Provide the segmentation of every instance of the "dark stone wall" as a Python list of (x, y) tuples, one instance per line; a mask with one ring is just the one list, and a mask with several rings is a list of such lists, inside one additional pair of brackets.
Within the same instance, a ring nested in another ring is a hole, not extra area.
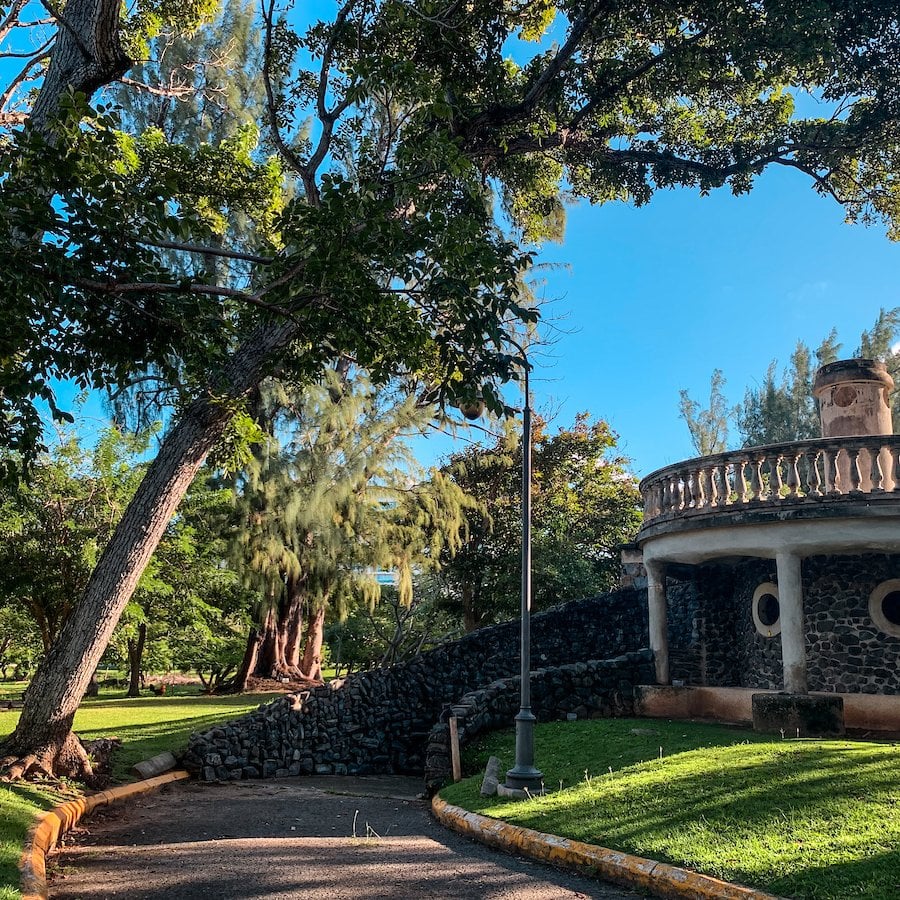
[[(423, 772), (427, 736), (447, 706), (471, 690), (519, 673), (519, 624), (515, 621), (480, 630), (422, 654), (407, 664), (357, 674), (290, 698), (277, 700), (229, 724), (192, 737), (183, 763), (209, 780), (320, 773), (361, 774), (380, 772)], [(606, 659), (647, 646), (646, 592), (624, 589), (600, 597), (567, 603), (535, 615), (532, 620), (532, 663), (535, 670), (589, 660)]]
[(880, 582), (900, 577), (900, 555), (869, 554), (853, 557), (811, 557), (803, 562), (809, 664), (809, 685), (811, 690), (869, 693), (900, 694), (900, 638), (881, 632), (870, 618), (868, 604), (869, 596)]
[[(229, 724), (192, 737), (183, 763), (209, 780), (320, 773), (424, 772), (430, 733), (451, 705), (472, 692), (519, 675), (519, 625), (515, 621), (484, 629), (427, 652), (404, 665), (357, 674), (339, 682), (276, 701)], [(672, 677), (687, 684), (782, 689), (781, 637), (766, 638), (756, 633), (751, 614), (751, 597), (763, 581), (776, 581), (774, 560), (744, 560), (739, 562), (676, 568), (667, 582)], [(900, 694), (900, 639), (879, 632), (868, 614), (868, 597), (879, 582), (900, 576), (900, 556), (872, 555), (811, 558), (803, 561), (809, 683), (811, 690)], [(532, 617), (532, 661), (534, 670), (550, 670), (624, 655), (648, 646), (646, 589), (627, 588), (600, 597), (564, 604)], [(594, 705), (581, 703), (582, 693), (595, 683), (576, 685), (548, 675), (549, 694), (536, 700), (545, 711), (613, 710), (611, 695), (600, 693)], [(496, 707), (504, 716), (513, 709), (504, 689)], [(629, 677), (650, 681), (649, 669), (638, 676), (634, 671)]]
[[(672, 677), (694, 685), (731, 686), (779, 690), (783, 687), (781, 637), (764, 638), (755, 629), (750, 608), (755, 587), (768, 580), (777, 583), (775, 561), (752, 559), (728, 565), (708, 564), (678, 571), (678, 576), (668, 580)], [(869, 595), (880, 582), (900, 576), (900, 555), (868, 554), (852, 556), (820, 556), (803, 559), (802, 568), (806, 622), (809, 689), (819, 691), (900, 694), (900, 639), (880, 631), (871, 620), (868, 608)]]
[[(580, 662), (562, 666), (537, 670), (531, 673), (531, 710), (539, 722), (565, 719), (570, 714), (580, 719), (631, 716), (635, 712), (634, 686), (652, 680), (652, 655), (649, 650), (641, 650), (608, 660)], [(481, 733), (510, 725), (520, 707), (520, 676), (495, 681), (480, 689), (468, 693), (452, 704), (452, 714), (457, 717), (460, 748)], [(439, 789), (451, 774), (449, 724), (441, 722), (432, 727), (427, 743), (425, 776), (426, 788), (431, 794)]]

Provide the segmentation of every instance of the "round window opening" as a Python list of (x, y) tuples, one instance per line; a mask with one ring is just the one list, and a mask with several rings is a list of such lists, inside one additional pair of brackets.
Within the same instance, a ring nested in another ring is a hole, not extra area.
[(869, 605), (869, 610), (872, 620), (881, 631), (895, 637), (900, 637), (900, 579), (892, 579), (877, 586), (870, 596)]
[(780, 620), (780, 610), (778, 586), (771, 582), (767, 582), (758, 586), (753, 596), (752, 603), (752, 614), (755, 627), (758, 633), (764, 637), (770, 638), (779, 634), (781, 629)]
[(759, 618), (763, 625), (770, 628), (779, 621), (780, 615), (779, 600), (773, 595), (769, 593), (764, 593), (759, 599), (758, 604)]

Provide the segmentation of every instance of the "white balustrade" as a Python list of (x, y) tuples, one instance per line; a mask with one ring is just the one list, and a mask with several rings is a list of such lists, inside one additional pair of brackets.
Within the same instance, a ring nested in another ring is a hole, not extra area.
[(820, 439), (733, 451), (685, 461), (654, 472), (641, 482), (640, 488), (644, 501), (644, 527), (659, 519), (673, 519), (697, 514), (821, 503), (841, 498), (854, 499), (894, 495), (900, 501), (900, 435)]

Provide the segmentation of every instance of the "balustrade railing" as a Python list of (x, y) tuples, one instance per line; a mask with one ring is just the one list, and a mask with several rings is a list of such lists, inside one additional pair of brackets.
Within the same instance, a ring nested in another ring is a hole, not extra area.
[(748, 448), (684, 461), (656, 471), (641, 481), (640, 488), (644, 503), (644, 527), (658, 519), (677, 518), (697, 513), (822, 502), (841, 497), (860, 498), (893, 494), (900, 502), (900, 434), (866, 437), (832, 438)]

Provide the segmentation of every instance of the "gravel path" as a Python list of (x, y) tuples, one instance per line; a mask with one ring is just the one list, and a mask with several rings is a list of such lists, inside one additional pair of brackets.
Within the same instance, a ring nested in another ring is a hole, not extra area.
[(301, 778), (208, 785), (190, 783), (175, 785), (136, 804), (100, 812), (85, 822), (73, 841), (52, 859), (51, 897), (55, 900), (138, 900), (235, 900), (252, 898), (338, 900), (570, 900), (577, 898), (624, 900), (638, 896), (627, 891), (494, 851), (447, 831), (432, 819), (422, 801), (415, 799), (422, 783), (416, 778)]

